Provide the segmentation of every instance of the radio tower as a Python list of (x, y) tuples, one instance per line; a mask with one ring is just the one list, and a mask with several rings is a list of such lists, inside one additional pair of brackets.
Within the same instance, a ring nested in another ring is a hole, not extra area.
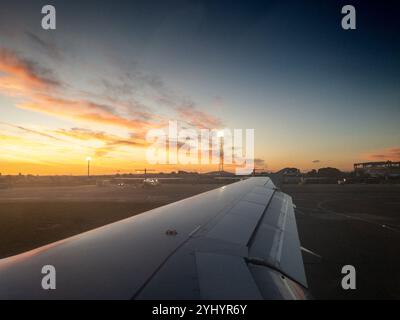
[(219, 171), (221, 173), (223, 173), (224, 169), (224, 133), (223, 131), (219, 131), (218, 134), (219, 139), (220, 137), (220, 154)]

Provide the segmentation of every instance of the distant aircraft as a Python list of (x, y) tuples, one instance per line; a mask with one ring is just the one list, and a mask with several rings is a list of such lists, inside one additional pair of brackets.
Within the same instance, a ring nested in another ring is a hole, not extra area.
[[(0, 299), (224, 299), (228, 300), (247, 299), (305, 299), (307, 284), (291, 197), (276, 189), (268, 177), (253, 177), (182, 200), (22, 254), (0, 260)], [(41, 272), (43, 266), (54, 266), (56, 273), (56, 290), (44, 290), (41, 284), (44, 276)]]
[(159, 181), (157, 178), (147, 178), (143, 180), (143, 187), (155, 187), (160, 186), (160, 182)]

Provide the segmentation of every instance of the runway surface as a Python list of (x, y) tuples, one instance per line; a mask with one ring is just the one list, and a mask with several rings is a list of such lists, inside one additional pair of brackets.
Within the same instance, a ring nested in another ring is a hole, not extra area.
[[(296, 216), (301, 244), (305, 249), (303, 253), (307, 277), (312, 295), (318, 299), (400, 299), (400, 185), (282, 185), (282, 190), (292, 196), (296, 207)], [(356, 290), (343, 290), (341, 286), (342, 275), (341, 270), (344, 265), (353, 265), (356, 269)]]
[(221, 184), (164, 184), (158, 187), (150, 188), (143, 188), (135, 185), (124, 187), (115, 186), (99, 187), (90, 185), (86, 186), (56, 187), (38, 187), (14, 188), (0, 191), (0, 259), (23, 252), (111, 223), (169, 203), (177, 201), (221, 186)]

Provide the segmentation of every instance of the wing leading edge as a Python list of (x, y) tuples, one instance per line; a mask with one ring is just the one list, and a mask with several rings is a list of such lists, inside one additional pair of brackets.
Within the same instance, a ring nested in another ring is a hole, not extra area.
[[(158, 208), (124, 220), (0, 261), (0, 299), (220, 299), (288, 299), (305, 298), (303, 288), (307, 286), (292, 202), (289, 196), (277, 190), (270, 179), (265, 177), (254, 177)], [(52, 265), (57, 269), (57, 290), (43, 290), (41, 286), (42, 275), (41, 270), (44, 265)]]

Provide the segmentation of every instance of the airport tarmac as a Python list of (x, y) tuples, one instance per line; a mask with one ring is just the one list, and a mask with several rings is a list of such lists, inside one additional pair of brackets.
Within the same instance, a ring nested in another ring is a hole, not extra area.
[[(303, 254), (310, 292), (315, 299), (400, 299), (400, 185), (282, 185), (282, 190), (292, 196), (296, 207), (296, 216), (301, 244), (304, 248)], [(221, 186), (217, 184), (164, 184), (159, 187), (146, 189), (132, 186), (125, 187), (113, 186), (102, 187), (90, 186), (26, 188), (17, 188), (0, 191), (0, 259), (38, 247), (163, 205)], [(346, 291), (341, 288), (341, 268), (345, 265), (352, 265), (357, 269), (356, 290)]]
[[(316, 299), (400, 299), (400, 185), (283, 185), (282, 190), (291, 195), (296, 206), (296, 217), (301, 245), (313, 253), (307, 253), (303, 251), (303, 255), (310, 292)], [(353, 265), (356, 270), (356, 290), (343, 290), (341, 286), (342, 275), (341, 270), (344, 265)]]
[(161, 186), (144, 188), (139, 185), (97, 187), (92, 185), (64, 187), (35, 187), (15, 188), (0, 190), (0, 259), (42, 246), (52, 242), (66, 238), (137, 214), (176, 201), (222, 186), (222, 184), (162, 184)]

